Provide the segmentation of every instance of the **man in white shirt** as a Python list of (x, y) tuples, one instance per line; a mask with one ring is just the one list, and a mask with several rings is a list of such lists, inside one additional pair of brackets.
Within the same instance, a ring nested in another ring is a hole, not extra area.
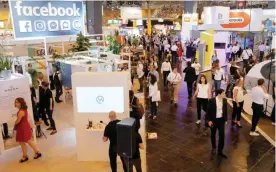
[(264, 79), (259, 79), (258, 82), (258, 86), (254, 87), (252, 90), (252, 101), (253, 99), (252, 107), (253, 113), (252, 122), (252, 126), (250, 134), (252, 136), (259, 136), (259, 135), (256, 131), (256, 127), (260, 118), (263, 114), (263, 107), (265, 102), (266, 101), (264, 100), (269, 98), (269, 94), (267, 92), (265, 87), (265, 83)]
[(221, 82), (222, 80), (226, 80), (225, 74), (222, 68), (219, 67), (219, 68), (215, 70), (214, 79), (214, 84), (215, 90), (220, 89), (221, 87)]
[(171, 48), (172, 58), (172, 65), (176, 65), (177, 61), (178, 54), (177, 53), (178, 48), (176, 44), (174, 42)]
[(259, 53), (260, 51), (259, 58), (259, 62), (262, 62), (263, 60), (264, 54), (264, 50), (265, 52), (266, 47), (264, 42), (262, 42), (258, 47)]
[(163, 80), (165, 89), (166, 88), (168, 84), (167, 78), (169, 74), (172, 70), (171, 68), (171, 64), (168, 59), (167, 57), (163, 63), (162, 62), (161, 69), (161, 74), (163, 74)]
[(244, 48), (242, 55), (243, 61), (243, 65), (244, 69), (248, 66), (248, 62), (251, 57), (253, 57), (253, 53), (249, 46), (248, 47), (247, 46), (245, 50)]
[(181, 75), (177, 72), (177, 67), (174, 67), (172, 72), (168, 75), (167, 79), (169, 82), (169, 84), (171, 88), (171, 94), (170, 92), (171, 99), (171, 103), (175, 103), (174, 104), (177, 108), (178, 98), (178, 93), (180, 85), (181, 79), (182, 79)]
[(143, 65), (140, 59), (138, 62), (137, 69), (137, 73), (140, 86), (139, 92), (143, 92), (143, 77), (144, 79), (143, 75), (144, 77)]
[(238, 54), (240, 47), (237, 41), (236, 42), (235, 44), (232, 48), (232, 55), (231, 55), (234, 60), (236, 61), (238, 56)]
[(194, 68), (195, 68), (196, 73), (196, 77), (197, 79), (200, 72), (201, 65), (199, 64), (197, 59), (196, 58), (194, 62), (191, 66)]
[(227, 101), (225, 98), (225, 93), (223, 89), (220, 89), (216, 90), (216, 97), (209, 100), (207, 113), (206, 116), (206, 120), (208, 121), (208, 125), (211, 129), (211, 135), (212, 151), (212, 155), (215, 155), (217, 146), (216, 145), (216, 135), (217, 129), (219, 132), (219, 137), (218, 152), (218, 156), (219, 156), (226, 159), (227, 157), (223, 152), (224, 145), (225, 131), (225, 124), (227, 124)]

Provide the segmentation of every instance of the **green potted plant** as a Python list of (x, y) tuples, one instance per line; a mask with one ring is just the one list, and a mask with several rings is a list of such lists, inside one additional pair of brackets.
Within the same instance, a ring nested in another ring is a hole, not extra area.
[(73, 52), (77, 52), (86, 51), (90, 48), (92, 44), (90, 43), (89, 38), (84, 36), (81, 31), (77, 36), (76, 43), (78, 45), (74, 46), (73, 47), (71, 50)]
[(11, 58), (5, 57), (0, 57), (0, 76), (5, 79), (9, 79), (11, 76), (11, 70), (13, 62)]

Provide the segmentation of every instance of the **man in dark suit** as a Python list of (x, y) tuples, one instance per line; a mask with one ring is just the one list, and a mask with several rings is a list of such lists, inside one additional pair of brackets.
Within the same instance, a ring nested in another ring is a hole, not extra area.
[(225, 91), (222, 89), (218, 89), (217, 88), (216, 93), (217, 96), (209, 101), (207, 113), (207, 118), (208, 124), (211, 129), (211, 133), (212, 151), (212, 155), (215, 155), (216, 153), (216, 132), (218, 129), (219, 133), (219, 137), (218, 152), (218, 156), (220, 156), (226, 159), (228, 157), (224, 154), (223, 153), (224, 144), (225, 130), (225, 124), (227, 124), (227, 101), (225, 98)]

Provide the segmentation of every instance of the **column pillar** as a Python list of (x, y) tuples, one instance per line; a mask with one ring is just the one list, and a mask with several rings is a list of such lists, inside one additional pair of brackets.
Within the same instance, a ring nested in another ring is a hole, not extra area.
[(197, 1), (184, 1), (184, 13), (196, 13), (197, 11)]
[(102, 1), (86, 1), (86, 5), (87, 27), (87, 32), (90, 34), (102, 34)]

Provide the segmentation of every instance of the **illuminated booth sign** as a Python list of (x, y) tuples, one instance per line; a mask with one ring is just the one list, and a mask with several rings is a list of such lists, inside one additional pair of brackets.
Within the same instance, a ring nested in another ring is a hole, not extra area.
[(47, 36), (73, 35), (78, 34), (81, 30), (82, 32), (84, 27), (83, 10), (83, 6), (82, 1), (16, 1), (10, 0), (10, 8), (12, 16), (13, 22), (14, 33), (16, 38), (44, 37)]

